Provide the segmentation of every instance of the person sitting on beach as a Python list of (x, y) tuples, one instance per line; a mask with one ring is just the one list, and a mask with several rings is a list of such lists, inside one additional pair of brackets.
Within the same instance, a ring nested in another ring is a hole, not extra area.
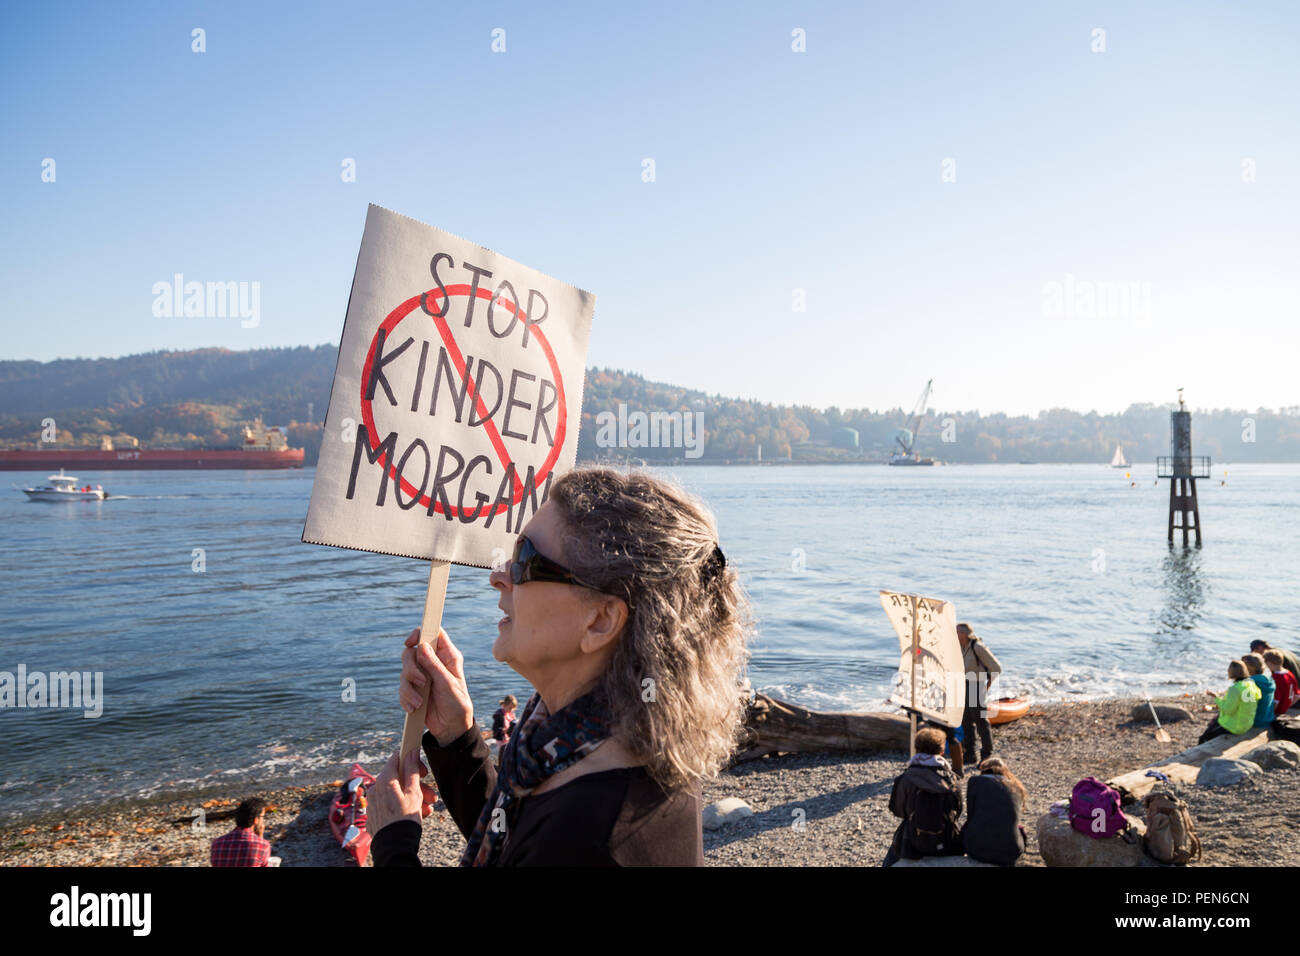
[[(735, 751), (745, 711), (739, 690), (751, 627), (747, 598), (717, 542), (716, 523), (705, 506), (675, 486), (647, 475), (594, 468), (572, 470), (559, 479), (518, 539), (510, 565), (489, 575), (504, 616), (492, 652), (535, 687), (495, 769), (475, 722), (460, 652), (442, 630), (432, 646), (420, 643), (418, 629), (406, 640), (400, 694), (408, 713), (417, 706), (422, 688), (431, 689), (422, 745), (447, 810), (468, 841), (460, 865), (703, 865), (701, 781), (713, 777)], [(369, 791), (375, 865), (419, 865), (421, 785), (418, 752), (394, 756)]]
[(1204, 743), (1213, 738), (1226, 734), (1242, 734), (1252, 728), (1258, 703), (1262, 695), (1255, 683), (1250, 680), (1246, 666), (1241, 660), (1233, 660), (1228, 667), (1228, 678), (1234, 682), (1223, 696), (1215, 695), (1213, 691), (1206, 690), (1215, 699), (1219, 712), (1199, 738), (1198, 743)]
[(515, 713), (517, 706), (517, 699), (512, 695), (506, 695), (500, 702), (500, 708), (493, 714), (492, 738), (502, 745), (506, 742), (510, 735), (516, 720)]
[(1300, 693), (1300, 688), (1294, 675), (1285, 668), (1284, 660), (1280, 652), (1274, 649), (1265, 650), (1262, 656), (1267, 667), (1271, 671), (1275, 686), (1275, 695), (1274, 702), (1275, 716), (1281, 716), (1287, 712)]
[(1285, 669), (1290, 672), (1300, 687), (1300, 657), (1291, 651), (1272, 647), (1266, 640), (1253, 640), (1250, 645), (1250, 652), (1262, 655), (1265, 651), (1274, 650), (1281, 656)]
[(956, 627), (958, 639), (963, 651), (963, 661), (966, 678), (966, 699), (962, 722), (964, 764), (975, 764), (975, 734), (979, 734), (981, 762), (991, 756), (993, 749), (991, 730), (987, 717), (987, 703), (988, 691), (992, 681), (1003, 671), (1000, 663), (966, 623), (959, 623)]
[(215, 867), (264, 867), (269, 865), (271, 845), (264, 837), (266, 803), (258, 798), (249, 798), (240, 803), (236, 812), (236, 827), (228, 833), (213, 840), (210, 849), (210, 866)]
[(967, 784), (966, 821), (961, 833), (962, 845), (967, 856), (982, 862), (1006, 866), (1013, 865), (1025, 851), (1026, 837), (1021, 820), (1027, 796), (1024, 786), (1000, 758), (992, 757), (979, 763), (979, 774), (971, 778)]
[(1256, 712), (1252, 726), (1258, 728), (1270, 726), (1275, 718), (1274, 700), (1276, 688), (1274, 680), (1265, 670), (1265, 662), (1262, 656), (1252, 653), (1242, 658), (1250, 678), (1260, 690), (1261, 698), (1256, 707)]
[(888, 807), (895, 816), (902, 818), (882, 866), (891, 866), (901, 858), (917, 859), (927, 856), (955, 855), (962, 853), (958, 823), (964, 806), (959, 783), (948, 762), (942, 755), (945, 739), (944, 731), (934, 728), (924, 728), (917, 733), (914, 740), (915, 753), (904, 772), (894, 780)]

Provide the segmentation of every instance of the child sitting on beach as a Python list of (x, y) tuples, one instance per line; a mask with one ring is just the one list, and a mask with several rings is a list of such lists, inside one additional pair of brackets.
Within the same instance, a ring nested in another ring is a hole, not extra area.
[(1257, 728), (1268, 727), (1275, 718), (1274, 700), (1275, 696), (1275, 684), (1273, 679), (1265, 670), (1265, 661), (1259, 654), (1251, 653), (1242, 658), (1251, 679), (1261, 691), (1261, 698), (1257, 705), (1255, 716), (1252, 726)]
[(499, 702), (500, 706), (493, 716), (492, 737), (503, 747), (511, 735), (516, 718), (517, 699), (512, 695), (507, 695)]
[(1280, 648), (1274, 648), (1266, 641), (1257, 639), (1252, 641), (1250, 645), (1250, 652), (1262, 655), (1265, 651), (1274, 650), (1281, 656), (1284, 668), (1295, 678), (1298, 686), (1300, 686), (1300, 660), (1295, 653), (1289, 650)]
[(1280, 716), (1286, 713), (1300, 692), (1295, 676), (1286, 669), (1283, 656), (1277, 650), (1271, 649), (1264, 652), (1262, 656), (1268, 668), (1271, 672), (1275, 685), (1275, 696), (1274, 700), (1275, 716)]
[(958, 782), (947, 760), (942, 756), (945, 740), (944, 731), (926, 727), (917, 733), (914, 742), (916, 752), (903, 774), (895, 779), (889, 802), (890, 812), (902, 819), (882, 866), (891, 866), (901, 858), (917, 859), (927, 856), (955, 855), (962, 852), (958, 824), (963, 808), (962, 797)]
[(1262, 696), (1260, 689), (1249, 677), (1246, 666), (1241, 660), (1233, 660), (1228, 667), (1228, 678), (1234, 682), (1223, 696), (1215, 695), (1213, 691), (1206, 692), (1215, 698), (1219, 712), (1199, 739), (1198, 743), (1204, 743), (1215, 737), (1227, 734), (1240, 734), (1250, 730), (1254, 722), (1257, 706)]
[(1026, 799), (1026, 789), (1001, 758), (989, 757), (979, 764), (979, 775), (972, 777), (967, 785), (967, 819), (960, 836), (966, 855), (978, 861), (1005, 866), (1013, 865), (1025, 850), (1025, 831), (1020, 821)]

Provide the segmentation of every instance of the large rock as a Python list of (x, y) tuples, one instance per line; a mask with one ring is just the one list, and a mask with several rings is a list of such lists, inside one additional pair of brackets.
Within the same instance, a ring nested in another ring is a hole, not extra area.
[(1258, 765), (1264, 770), (1287, 769), (1293, 769), (1300, 768), (1300, 745), (1290, 741), (1278, 740), (1269, 743), (1256, 749), (1245, 755), (1242, 759)]
[[(1154, 705), (1156, 713), (1161, 724), (1167, 724), (1176, 723), (1192, 719), (1192, 714), (1183, 707), (1172, 705)], [(1145, 702), (1133, 707), (1131, 713), (1131, 718), (1134, 722), (1143, 723), (1153, 723), (1151, 711)]]
[(1196, 785), (1203, 787), (1219, 787), (1237, 785), (1248, 777), (1263, 772), (1258, 764), (1246, 760), (1231, 758), (1210, 758), (1205, 761), (1196, 777)]
[(1040, 854), (1047, 866), (1092, 867), (1126, 867), (1158, 865), (1144, 853), (1142, 837), (1145, 833), (1145, 824), (1139, 818), (1126, 814), (1136, 843), (1130, 843), (1120, 836), (1098, 839), (1079, 833), (1072, 828), (1068, 819), (1045, 813), (1037, 821), (1037, 835)]
[(892, 866), (907, 868), (960, 867), (987, 867), (998, 868), (996, 864), (984, 863), (963, 855), (956, 855), (952, 856), (932, 856), (919, 859), (901, 859)]
[(745, 801), (733, 797), (723, 799), (706, 807), (702, 815), (703, 829), (716, 830), (745, 818), (752, 816), (754, 811)]

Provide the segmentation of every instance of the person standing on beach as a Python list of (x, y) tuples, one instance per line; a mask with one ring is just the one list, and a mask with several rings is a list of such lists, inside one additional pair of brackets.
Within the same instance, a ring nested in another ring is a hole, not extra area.
[(966, 680), (966, 700), (962, 723), (964, 764), (975, 764), (975, 735), (978, 731), (980, 742), (980, 762), (992, 756), (993, 748), (991, 730), (987, 717), (987, 705), (988, 691), (992, 681), (1003, 671), (999, 661), (973, 632), (969, 624), (963, 622), (956, 625), (957, 636), (962, 648)]
[(213, 840), (210, 851), (210, 865), (214, 867), (264, 867), (269, 865), (271, 845), (264, 837), (266, 803), (258, 798), (248, 798), (240, 804), (236, 812), (236, 827), (228, 833)]
[[(747, 598), (718, 543), (715, 520), (704, 505), (671, 483), (645, 474), (586, 467), (560, 477), (517, 540), (511, 563), (488, 576), (504, 613), (492, 652), (536, 688), (501, 754), (498, 771), (476, 726), (461, 655), (443, 630), (430, 646), (413, 631), (404, 654), (400, 696), (408, 712), (419, 706), (420, 688), (430, 688), (422, 745), (447, 810), (467, 840), (462, 866), (575, 865), (703, 865), (701, 782), (714, 776), (736, 751), (745, 713), (740, 688), (752, 627)], [(395, 754), (369, 791), (375, 865), (419, 865), (422, 791), (419, 753)]]
[(1262, 695), (1255, 683), (1249, 679), (1246, 666), (1241, 660), (1233, 660), (1228, 667), (1228, 678), (1234, 682), (1225, 694), (1220, 696), (1209, 690), (1205, 692), (1215, 698), (1219, 713), (1199, 738), (1198, 743), (1204, 743), (1213, 738), (1226, 734), (1242, 734), (1252, 728), (1258, 703)]
[(904, 772), (894, 782), (889, 801), (889, 809), (893, 815), (902, 818), (881, 867), (890, 867), (901, 858), (918, 859), (927, 856), (958, 855), (962, 853), (958, 824), (963, 807), (960, 785), (948, 762), (942, 755), (945, 739), (944, 731), (936, 728), (925, 728), (917, 732), (914, 741), (915, 753)]
[(1266, 651), (1272, 650), (1279, 654), (1286, 670), (1290, 672), (1298, 684), (1300, 684), (1300, 659), (1292, 651), (1270, 647), (1269, 643), (1263, 640), (1253, 640), (1250, 645), (1251, 653), (1262, 655)]

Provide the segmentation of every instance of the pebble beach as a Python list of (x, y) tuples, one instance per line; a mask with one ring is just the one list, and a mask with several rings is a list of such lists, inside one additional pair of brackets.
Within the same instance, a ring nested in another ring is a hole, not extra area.
[[(737, 764), (704, 787), (705, 804), (736, 796), (751, 806), (754, 815), (703, 835), (706, 863), (713, 866), (876, 866), (885, 855), (898, 821), (887, 811), (892, 779), (903, 770), (906, 754), (819, 753), (770, 756)], [(260, 793), (244, 791), (197, 801), (167, 798), (107, 805), (26, 818), (0, 826), (0, 866), (207, 866), (210, 841), (233, 827), (233, 808), (244, 798), (258, 795), (268, 802), (266, 835), (283, 866), (344, 866), (351, 862), (333, 840), (325, 817), (337, 781)], [(1135, 699), (1035, 705), (1021, 720), (994, 729), (995, 750), (1022, 780), (1030, 796), (1023, 821), (1030, 838), (1021, 866), (1044, 866), (1035, 835), (1035, 821), (1083, 775), (1107, 779), (1148, 765), (1195, 744), (1210, 716), (1202, 711), (1204, 696), (1156, 700), (1190, 710), (1193, 719), (1166, 725), (1173, 742), (1156, 742), (1152, 724), (1131, 720)], [(1188, 804), (1205, 852), (1197, 866), (1283, 866), (1300, 861), (1300, 770), (1273, 770), (1220, 790), (1179, 784), (1173, 788)], [(420, 855), (425, 865), (455, 865), (465, 842), (440, 802), (425, 823)], [(186, 822), (201, 805), (208, 823), (199, 830)]]

